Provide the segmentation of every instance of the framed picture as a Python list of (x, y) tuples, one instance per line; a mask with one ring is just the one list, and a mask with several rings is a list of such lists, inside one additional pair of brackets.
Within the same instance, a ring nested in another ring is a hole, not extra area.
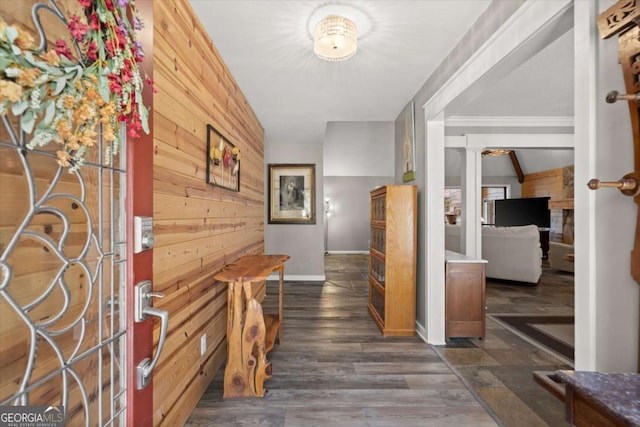
[(269, 205), (268, 224), (315, 224), (316, 220), (315, 211), (315, 164), (269, 164)]
[(240, 191), (240, 163), (241, 155), (239, 149), (211, 125), (207, 125), (206, 168), (206, 182), (211, 185), (226, 188), (235, 191)]
[(399, 131), (403, 149), (402, 160), (403, 158), (403, 182), (411, 181), (415, 179), (415, 142), (414, 119), (414, 102), (412, 101), (406, 106), (396, 120), (396, 127)]

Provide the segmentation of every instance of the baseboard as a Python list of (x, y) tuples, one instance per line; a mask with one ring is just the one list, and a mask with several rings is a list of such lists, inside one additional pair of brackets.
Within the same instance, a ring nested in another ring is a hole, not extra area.
[(369, 253), (368, 249), (367, 251), (329, 251), (325, 254), (330, 254), (328, 255), (335, 254), (369, 254)]
[[(284, 274), (284, 281), (314, 281), (323, 282), (327, 279), (325, 275), (290, 275)], [(274, 273), (268, 276), (267, 280), (279, 280), (279, 273)]]
[(428, 344), (427, 337), (426, 329), (421, 324), (416, 321), (415, 324), (416, 333), (424, 342)]
[(446, 345), (446, 340), (445, 342), (437, 343), (432, 343), (428, 341), (427, 336), (428, 335), (426, 330), (423, 325), (422, 325), (416, 321), (415, 325), (416, 333), (425, 343), (432, 345)]

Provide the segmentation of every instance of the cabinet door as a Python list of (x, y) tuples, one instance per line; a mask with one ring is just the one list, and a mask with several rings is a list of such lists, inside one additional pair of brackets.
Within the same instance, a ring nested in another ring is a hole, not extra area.
[(446, 319), (447, 337), (455, 336), (459, 337), (484, 336), (484, 289), (485, 281), (483, 264), (463, 263), (448, 263), (446, 267)]
[(472, 271), (459, 271), (447, 276), (447, 289), (446, 293), (447, 305), (447, 316), (450, 320), (465, 321), (479, 320), (482, 315), (482, 296), (480, 282), (481, 273)]
[(372, 307), (375, 311), (382, 322), (384, 323), (385, 317), (385, 298), (383, 292), (377, 287), (375, 283), (371, 282), (370, 285), (370, 303)]

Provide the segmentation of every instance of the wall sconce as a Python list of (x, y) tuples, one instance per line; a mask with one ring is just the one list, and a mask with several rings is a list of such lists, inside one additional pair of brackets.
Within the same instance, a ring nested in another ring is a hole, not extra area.
[(325, 213), (327, 216), (331, 216), (333, 212), (332, 206), (330, 203), (330, 198), (327, 197), (325, 200)]
[(325, 197), (325, 207), (324, 211), (326, 219), (325, 220), (325, 229), (324, 256), (329, 255), (328, 248), (328, 237), (329, 217), (333, 214), (332, 210), (331, 201), (329, 197)]

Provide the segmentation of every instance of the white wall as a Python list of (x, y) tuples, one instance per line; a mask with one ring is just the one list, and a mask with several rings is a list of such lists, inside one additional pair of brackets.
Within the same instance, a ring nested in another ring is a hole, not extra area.
[(625, 91), (618, 56), (618, 37), (603, 41), (597, 34), (595, 24), (598, 14), (615, 3), (611, 0), (601, 0), (592, 2), (575, 2), (576, 64), (581, 64), (576, 71), (576, 98), (575, 229), (576, 265), (575, 281), (576, 291), (576, 368), (585, 370), (637, 372), (639, 313), (639, 286), (630, 276), (630, 254), (636, 229), (637, 208), (632, 199), (611, 188), (592, 192), (583, 184), (595, 177), (609, 181), (616, 180), (634, 169), (633, 158), (633, 140), (627, 103), (605, 104), (604, 95), (611, 90)]
[(394, 133), (393, 122), (328, 122), (324, 142), (324, 161), (325, 167), (324, 176), (394, 176), (394, 145), (393, 141)]
[[(561, 0), (553, 2), (535, 1), (527, 2), (518, 10), (508, 20), (475, 54), (468, 57), (469, 61), (449, 75), (449, 79), (424, 103), (425, 141), (425, 188), (426, 194), (424, 208), (426, 213), (424, 237), (426, 251), (421, 255), (425, 266), (424, 301), (426, 324), (417, 323), (417, 332), (428, 342), (435, 344), (444, 344), (445, 316), (444, 308), (445, 298), (444, 273), (444, 231), (442, 202), (444, 184), (445, 110), (455, 111), (455, 106), (464, 104), (489, 88), (502, 77), (510, 73), (551, 41), (568, 31), (573, 22), (572, 0)], [(531, 144), (541, 139), (539, 135), (522, 135), (497, 135), (477, 135), (473, 138), (466, 137), (467, 154), (471, 154), (473, 167), (468, 168), (472, 180), (466, 179), (465, 186), (476, 189), (481, 177), (479, 173), (480, 149), (490, 146), (489, 139), (499, 147), (512, 147), (547, 146), (540, 144)], [(467, 247), (478, 248), (480, 236), (480, 217), (474, 211), (476, 203), (467, 204), (467, 226), (471, 226), (466, 232)], [(550, 137), (564, 146), (571, 147), (573, 143), (573, 136)], [(492, 5), (504, 4), (509, 2), (492, 2)]]
[[(291, 258), (285, 265), (285, 280), (324, 280), (324, 246), (323, 183), (323, 156), (321, 144), (303, 145), (293, 143), (287, 144), (267, 143), (265, 147), (265, 161), (267, 165), (271, 163), (315, 164), (316, 218), (316, 224), (309, 225), (291, 224), (267, 224), (268, 203), (265, 203), (265, 254), (289, 254)], [(265, 169), (265, 194), (268, 194), (268, 165)]]
[[(423, 194), (426, 180), (425, 173), (425, 123), (422, 106), (436, 93), (455, 71), (459, 69), (492, 35), (522, 4), (524, 0), (515, 0), (511, 1), (493, 1), (456, 46), (413, 97), (416, 108), (415, 122), (416, 142), (416, 179), (410, 183), (418, 185), (418, 250), (416, 310), (416, 321), (418, 325), (426, 326), (427, 308), (425, 304), (426, 286), (426, 270), (425, 263), (421, 261), (425, 253), (425, 245), (424, 232), (426, 223)], [(395, 183), (402, 183), (402, 141), (395, 141), (395, 148), (396, 157), (395, 164)]]
[(369, 192), (378, 185), (393, 184), (394, 164), (394, 122), (328, 122), (324, 142), (324, 176), (325, 182), (324, 197), (330, 197), (334, 211), (328, 222), (327, 233), (328, 251), (333, 252), (353, 252), (368, 251), (369, 237)]
[(346, 177), (324, 176), (324, 190), (325, 198), (329, 196), (332, 209), (332, 214), (328, 221), (327, 242), (329, 252), (368, 252), (370, 235), (370, 191), (379, 186), (393, 183), (393, 177)]

